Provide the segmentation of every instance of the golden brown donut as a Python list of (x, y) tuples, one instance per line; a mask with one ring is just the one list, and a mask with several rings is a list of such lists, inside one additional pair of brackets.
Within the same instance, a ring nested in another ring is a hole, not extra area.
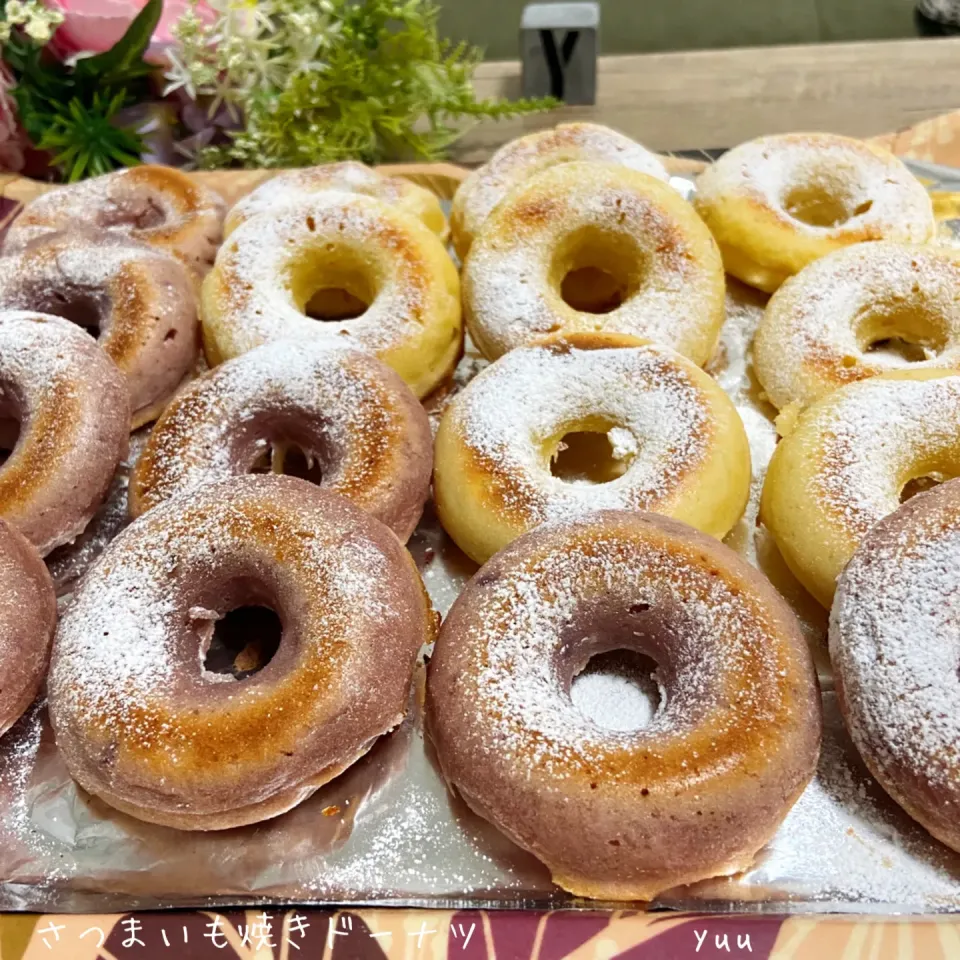
[(960, 481), (954, 480), (916, 496), (876, 524), (863, 539), (840, 578), (831, 614), (829, 644), (839, 702), (848, 731), (869, 769), (893, 799), (940, 841), (960, 852), (960, 682), (958, 678), (957, 599), (960, 594)]
[(57, 613), (56, 597), (50, 575), (35, 547), (11, 525), (0, 519), (0, 734), (7, 731), (36, 697), (46, 676)]
[[(736, 408), (714, 380), (688, 360), (666, 348), (618, 333), (580, 333), (559, 336), (512, 350), (479, 373), (447, 406), (437, 432), (434, 493), (439, 519), (460, 548), (481, 564), (518, 535), (544, 522), (568, 519), (596, 509), (634, 509), (670, 515), (718, 538), (725, 536), (740, 518), (749, 495), (751, 470), (748, 439)], [(605, 435), (619, 475), (599, 483), (571, 481), (552, 474), (552, 464), (568, 435), (581, 432)]]
[(125, 377), (88, 334), (67, 320), (49, 315), (22, 311), (0, 312), (0, 421), (19, 423), (19, 434), (9, 458), (0, 466), (0, 515), (28, 538), (43, 555), (79, 536), (103, 500), (118, 465), (127, 452), (130, 418), (129, 400)]
[[(920, 246), (881, 241), (850, 246), (814, 261), (789, 280), (771, 297), (753, 342), (754, 367), (768, 399), (781, 410), (792, 402), (804, 407), (844, 384), (903, 369), (956, 368), (960, 362), (960, 255), (945, 244)], [(898, 338), (911, 346), (909, 354), (885, 348), (885, 342)]]
[[(119, 810), (146, 821), (191, 830), (224, 829), (265, 819), (290, 809), (365, 754), (379, 737), (399, 725), (407, 709), (413, 668), (420, 645), (432, 639), (434, 617), (413, 560), (392, 532), (343, 498), (291, 477), (251, 476), (213, 484), (160, 505), (122, 531), (85, 576), (58, 626), (48, 686), (51, 718), (62, 758), (79, 784)], [(284, 627), (278, 650), (260, 671), (238, 681), (203, 666), (217, 620), (233, 609), (254, 604), (274, 609)]]
[(826, 395), (789, 424), (770, 461), (763, 487), (759, 513), (789, 568), (808, 591), (829, 610), (838, 578), (864, 536), (880, 520), (897, 509), (907, 484), (928, 477), (955, 477), (960, 475), (960, 371), (923, 369), (901, 371), (850, 384)]
[(414, 531), (429, 493), (433, 456), (431, 427), (422, 405), (395, 372), (368, 354), (346, 348), (281, 340), (261, 347), (225, 363), (198, 380), (172, 402), (156, 426), (133, 472), (129, 492), (130, 510), (134, 518), (174, 496), (186, 495), (205, 484), (246, 474), (273, 452), (273, 469), (280, 471), (286, 446), (294, 445), (320, 469), (322, 487), (344, 496), (391, 528), (404, 543)]
[[(724, 275), (718, 247), (695, 211), (673, 188), (648, 175), (614, 164), (564, 163), (523, 181), (493, 212), (465, 261), (462, 277), (464, 317), (473, 342), (491, 360), (516, 347), (551, 334), (603, 331), (634, 335), (671, 347), (700, 366), (712, 357), (724, 317)], [(568, 284), (589, 270), (613, 284), (613, 296), (580, 303), (580, 296), (602, 286), (586, 283), (573, 298)]]
[(126, 376), (131, 400), (133, 429), (153, 420), (195, 364), (199, 351), (199, 328), (195, 281), (182, 263), (158, 249), (110, 231), (74, 227), (66, 232), (46, 232), (17, 251), (0, 258), (0, 309), (34, 310), (67, 318), (90, 330), (108, 355)]
[[(813, 662), (795, 617), (771, 584), (725, 545), (678, 522), (651, 514), (603, 511), (574, 522), (544, 525), (514, 541), (480, 569), (458, 598), (445, 621), (429, 665), (426, 702), (427, 729), (436, 746), (443, 773), (470, 807), (547, 864), (555, 883), (578, 896), (606, 899), (650, 899), (665, 888), (746, 869), (780, 824), (813, 775), (820, 747), (821, 705)], [(605, 729), (581, 713), (569, 696), (572, 681), (594, 655), (621, 648), (653, 657), (662, 701), (648, 727), (628, 731)]]
[(493, 210), (519, 184), (551, 167), (570, 162), (597, 162), (618, 164), (664, 181), (668, 181), (668, 173), (659, 157), (631, 139), (605, 126), (579, 122), (558, 125), (554, 128), (532, 133), (509, 142), (495, 152), (488, 162), (468, 176), (456, 192), (451, 209), (451, 234), (457, 254), (463, 259)]
[(719, 243), (727, 272), (752, 286), (771, 292), (813, 260), (850, 244), (888, 239), (908, 243), (924, 243), (935, 237), (936, 227), (930, 196), (901, 160), (877, 145), (828, 133), (796, 133), (756, 138), (725, 153), (699, 176), (693, 202)]
[[(295, 207), (261, 214), (234, 231), (218, 252), (215, 265), (204, 281), (201, 300), (204, 350), (212, 366), (273, 340), (319, 341), (367, 350), (394, 369), (420, 398), (427, 395), (450, 375), (462, 351), (459, 274), (440, 240), (417, 219), (375, 198), (330, 191), (318, 193)], [(308, 311), (316, 295), (344, 291), (362, 304), (359, 315), (316, 320)]]
[(50, 230), (72, 229), (79, 224), (112, 230), (161, 248), (183, 259), (190, 267), (202, 272), (210, 267), (221, 239), (224, 204), (219, 195), (195, 182), (187, 173), (166, 166), (142, 165), (50, 190), (29, 203), (13, 223), (4, 240), (4, 251), (14, 250), (35, 237)]

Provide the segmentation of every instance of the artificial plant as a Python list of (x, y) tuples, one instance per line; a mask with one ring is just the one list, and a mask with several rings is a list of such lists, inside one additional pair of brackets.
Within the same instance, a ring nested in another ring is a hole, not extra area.
[(475, 47), (443, 41), (438, 32), (439, 8), (429, 0), (263, 0), (252, 5), (244, 0), (207, 0), (215, 15), (210, 20), (188, 11), (174, 29), (168, 91), (180, 90), (205, 105), (209, 117), (226, 114), (242, 119), (238, 129), (199, 150), (196, 160), (203, 166), (294, 167), (352, 158), (370, 162), (406, 159), (438, 160), (463, 132), (464, 121), (513, 116), (547, 108), (553, 101), (478, 101), (471, 82), (481, 54)]

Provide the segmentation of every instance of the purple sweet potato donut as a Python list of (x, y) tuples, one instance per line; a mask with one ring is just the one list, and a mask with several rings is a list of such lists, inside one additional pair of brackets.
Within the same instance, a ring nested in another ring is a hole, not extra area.
[[(416, 656), (422, 644), (434, 638), (434, 617), (412, 557), (389, 529), (343, 498), (295, 477), (249, 476), (211, 484), (165, 502), (136, 520), (112, 542), (81, 582), (57, 629), (48, 687), (51, 716), (58, 747), (71, 775), (86, 789), (114, 807), (146, 821), (192, 830), (224, 829), (265, 819), (290, 809), (363, 756), (380, 736), (395, 728), (406, 714)], [(271, 607), (283, 627), (278, 648), (262, 669), (240, 680), (207, 670), (205, 663), (217, 620), (245, 605)]]
[(79, 228), (64, 232), (48, 232), (31, 241), (23, 249), (0, 258), (0, 310), (36, 310), (65, 317), (89, 328), (103, 349), (126, 375), (130, 392), (134, 428), (157, 418), (171, 395), (195, 365), (200, 348), (195, 282), (186, 266), (162, 250), (110, 231)]
[(210, 482), (246, 474), (270, 452), (294, 443), (320, 467), (322, 486), (344, 496), (394, 530), (404, 542), (417, 526), (429, 489), (433, 458), (432, 438), (428, 418), (418, 400), (397, 374), (373, 356), (348, 348), (336, 348), (313, 342), (276, 341), (222, 364), (189, 387), (168, 408), (156, 426), (134, 472), (130, 488), (130, 513), (136, 517), (172, 496), (188, 492)]
[(106, 495), (119, 462), (127, 453), (130, 424), (129, 395), (124, 375), (86, 332), (63, 318), (32, 312), (0, 312), (0, 420), (19, 422), (19, 436), (9, 457), (0, 468), (0, 516), (18, 529), (45, 555), (56, 547), (79, 536)]
[(0, 735), (8, 730), (35, 698), (46, 676), (57, 613), (56, 597), (50, 575), (35, 547), (12, 526), (0, 519), (0, 648)]
[[(812, 660), (795, 617), (771, 584), (724, 544), (681, 523), (653, 514), (605, 510), (573, 522), (544, 525), (512, 542), (480, 569), (457, 600), (444, 623), (428, 668), (426, 723), (445, 775), (470, 807), (547, 864), (556, 884), (581, 897), (648, 900), (668, 887), (744, 870), (777, 828), (814, 773), (821, 739), (821, 702)], [(607, 730), (582, 713), (570, 697), (571, 682), (593, 656), (616, 649), (632, 650), (656, 660), (661, 702), (648, 726), (633, 730)]]

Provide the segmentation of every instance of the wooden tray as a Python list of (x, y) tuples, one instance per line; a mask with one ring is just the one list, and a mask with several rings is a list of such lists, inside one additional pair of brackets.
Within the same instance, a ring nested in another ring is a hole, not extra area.
[[(401, 176), (429, 189), (442, 199), (451, 200), (459, 185), (470, 172), (467, 168), (447, 163), (429, 163), (425, 164), (397, 164), (383, 165), (377, 168), (384, 175)], [(251, 170), (199, 171), (191, 174), (196, 180), (218, 191), (230, 206), (280, 170)], [(0, 198), (23, 205), (59, 185), (34, 180), (15, 174), (0, 175)]]
[[(470, 173), (469, 168), (449, 163), (382, 164), (376, 168), (385, 175), (403, 177), (429, 189), (443, 200), (451, 200), (459, 185)], [(253, 170), (198, 171), (192, 174), (198, 181), (218, 191), (230, 206), (280, 170)], [(21, 204), (25, 204), (59, 185), (34, 180), (15, 174), (0, 175), (0, 197), (8, 202), (7, 216)], [(693, 173), (703, 168), (704, 162), (685, 158), (663, 157), (664, 161), (671, 173)]]

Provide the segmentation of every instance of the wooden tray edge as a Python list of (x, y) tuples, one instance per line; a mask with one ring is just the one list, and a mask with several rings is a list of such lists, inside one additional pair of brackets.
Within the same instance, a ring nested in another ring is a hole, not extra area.
[[(451, 200), (457, 188), (470, 172), (467, 168), (447, 163), (426, 163), (422, 164), (391, 164), (376, 168), (385, 175), (403, 177), (429, 189), (442, 199)], [(221, 193), (228, 204), (232, 204), (266, 180), (280, 171), (268, 170), (229, 170), (225, 171), (198, 171), (191, 174), (196, 180)], [(11, 173), (0, 174), (0, 197), (16, 203), (27, 203), (57, 186)]]
[[(471, 171), (467, 167), (445, 163), (430, 163), (385, 164), (376, 168), (385, 175), (402, 177), (429, 189), (443, 200), (451, 200), (459, 186)], [(218, 191), (230, 205), (278, 172), (271, 170), (229, 170), (225, 171), (198, 171), (191, 174), (196, 180)], [(15, 204), (25, 204), (53, 188), (57, 185), (38, 181), (12, 173), (0, 174), (0, 197)], [(671, 173), (697, 173), (705, 164), (700, 161), (681, 158), (663, 157)]]

